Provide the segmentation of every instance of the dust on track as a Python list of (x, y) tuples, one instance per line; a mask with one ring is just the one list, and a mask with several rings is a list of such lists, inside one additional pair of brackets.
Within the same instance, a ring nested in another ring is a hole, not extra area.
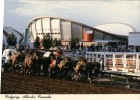
[(24, 75), (17, 73), (11, 73), (5, 72), (1, 74), (1, 94), (139, 94), (140, 92), (140, 90), (133, 89), (129, 88), (131, 89), (126, 88), (122, 85), (116, 84), (110, 84), (110, 82), (104, 84), (104, 83), (99, 84), (96, 82), (92, 82), (94, 83), (90, 84), (87, 82), (78, 82), (61, 79), (51, 78), (46, 77), (42, 76)]

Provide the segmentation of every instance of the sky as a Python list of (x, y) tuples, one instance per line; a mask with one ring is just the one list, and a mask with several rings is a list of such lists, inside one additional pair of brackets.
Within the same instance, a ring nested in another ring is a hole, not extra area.
[(140, 32), (140, 0), (4, 0), (4, 22), (3, 26), (9, 26), (15, 29), (20, 32), (24, 32), (24, 29), (27, 27), (30, 20), (36, 17), (43, 16), (54, 16), (68, 19), (76, 21), (87, 25), (94, 26), (100, 25), (103, 24), (115, 22), (119, 22), (129, 24), (133, 26), (136, 30), (136, 31)]

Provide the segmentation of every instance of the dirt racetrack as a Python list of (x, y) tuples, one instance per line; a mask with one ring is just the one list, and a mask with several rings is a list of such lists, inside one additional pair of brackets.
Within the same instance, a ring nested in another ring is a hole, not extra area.
[(90, 84), (87, 82), (76, 82), (67, 80), (52, 78), (41, 76), (24, 75), (17, 73), (9, 73), (3, 72), (1, 76), (1, 94), (139, 94), (140, 92), (140, 90), (136, 89), (126, 88), (122, 85), (117, 84), (119, 85), (113, 84), (111, 85), (109, 82), (105, 84), (105, 83), (98, 84), (97, 82), (92, 82), (94, 83)]

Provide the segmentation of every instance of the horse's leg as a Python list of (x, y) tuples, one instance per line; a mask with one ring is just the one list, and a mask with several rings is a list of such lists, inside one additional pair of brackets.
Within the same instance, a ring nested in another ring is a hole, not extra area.
[(29, 69), (28, 74), (31, 74), (32, 68), (32, 66), (30, 65), (28, 65)]
[(44, 75), (44, 67), (42, 63), (40, 66), (40, 75)]
[(77, 74), (75, 77), (76, 82), (80, 77), (80, 73), (77, 73)]
[(51, 70), (50, 66), (49, 66), (47, 71), (49, 79), (51, 76)]
[(10, 69), (11, 72), (15, 71), (14, 70), (15, 61), (12, 61)]
[(77, 76), (77, 75), (76, 71), (73, 71), (71, 76), (73, 81), (74, 80), (75, 80)]
[(27, 64), (25, 62), (24, 67), (24, 74), (26, 74), (26, 70)]

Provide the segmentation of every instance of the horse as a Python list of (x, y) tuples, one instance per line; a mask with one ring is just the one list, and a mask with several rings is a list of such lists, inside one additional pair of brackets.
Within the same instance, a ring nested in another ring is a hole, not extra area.
[(32, 53), (27, 52), (25, 53), (24, 66), (24, 74), (26, 74), (28, 70), (29, 74), (32, 73), (36, 74), (38, 70), (38, 65), (37, 67), (38, 62), (38, 58), (39, 58), (37, 54), (35, 53), (37, 52), (30, 52)]
[(40, 71), (41, 67), (40, 69), (41, 65), (41, 57), (40, 59), (39, 54), (36, 53), (38, 52), (33, 52), (32, 55), (32, 63), (33, 61), (32, 65), (34, 67), (32, 69), (34, 72), (34, 74), (39, 75), (40, 73)]
[(86, 67), (86, 72), (87, 76), (86, 74), (88, 80), (90, 81), (91, 84), (92, 79), (97, 76), (98, 76), (98, 75), (100, 72), (100, 63), (98, 62), (87, 62)]
[(30, 74), (32, 70), (33, 66), (33, 64), (32, 55), (26, 55), (24, 61), (24, 74), (26, 74), (28, 70), (29, 74)]
[(72, 67), (71, 60), (69, 57), (68, 57), (64, 58), (64, 59), (60, 61), (61, 62), (57, 64), (59, 65), (57, 65), (59, 69), (58, 68), (58, 73), (59, 77), (63, 77), (64, 78), (69, 77), (69, 73), (70, 73)]
[(80, 77), (81, 76), (85, 74), (86, 68), (86, 63), (87, 63), (86, 59), (82, 58), (79, 58), (79, 60), (76, 64), (74, 68), (73, 66), (74, 70), (72, 78), (72, 80), (76, 80), (77, 81)]
[(10, 63), (11, 65), (10, 70), (14, 71), (12, 70), (18, 70), (19, 71), (20, 70), (21, 72), (23, 65), (22, 67), (23, 63), (22, 64), (24, 57), (22, 52), (20, 51), (16, 52), (18, 53), (13, 53), (10, 58)]
[(87, 62), (86, 59), (82, 58), (79, 58), (79, 59), (74, 68), (73, 77), (72, 75), (72, 80), (76, 80), (77, 82), (77, 80), (82, 78), (83, 76), (86, 80), (87, 78), (90, 82), (92, 79), (93, 78), (99, 74), (100, 72), (100, 63), (98, 62)]
[(44, 76), (47, 76), (48, 74), (48, 68), (50, 67), (51, 61), (51, 57), (49, 56), (45, 57), (40, 57), (42, 58), (38, 60), (41, 60), (39, 61), (43, 66)]
[(9, 60), (10, 60), (11, 66), (14, 70), (15, 66), (15, 65), (17, 61), (17, 56), (15, 52), (14, 54), (12, 54)]
[(61, 62), (63, 59), (59, 53), (53, 54), (53, 56), (51, 52), (50, 56), (51, 57), (51, 61), (50, 65), (48, 69), (49, 77), (54, 76), (52, 77), (57, 77), (57, 76), (59, 73), (60, 66), (61, 68), (63, 64), (60, 64), (60, 62), (63, 63)]

